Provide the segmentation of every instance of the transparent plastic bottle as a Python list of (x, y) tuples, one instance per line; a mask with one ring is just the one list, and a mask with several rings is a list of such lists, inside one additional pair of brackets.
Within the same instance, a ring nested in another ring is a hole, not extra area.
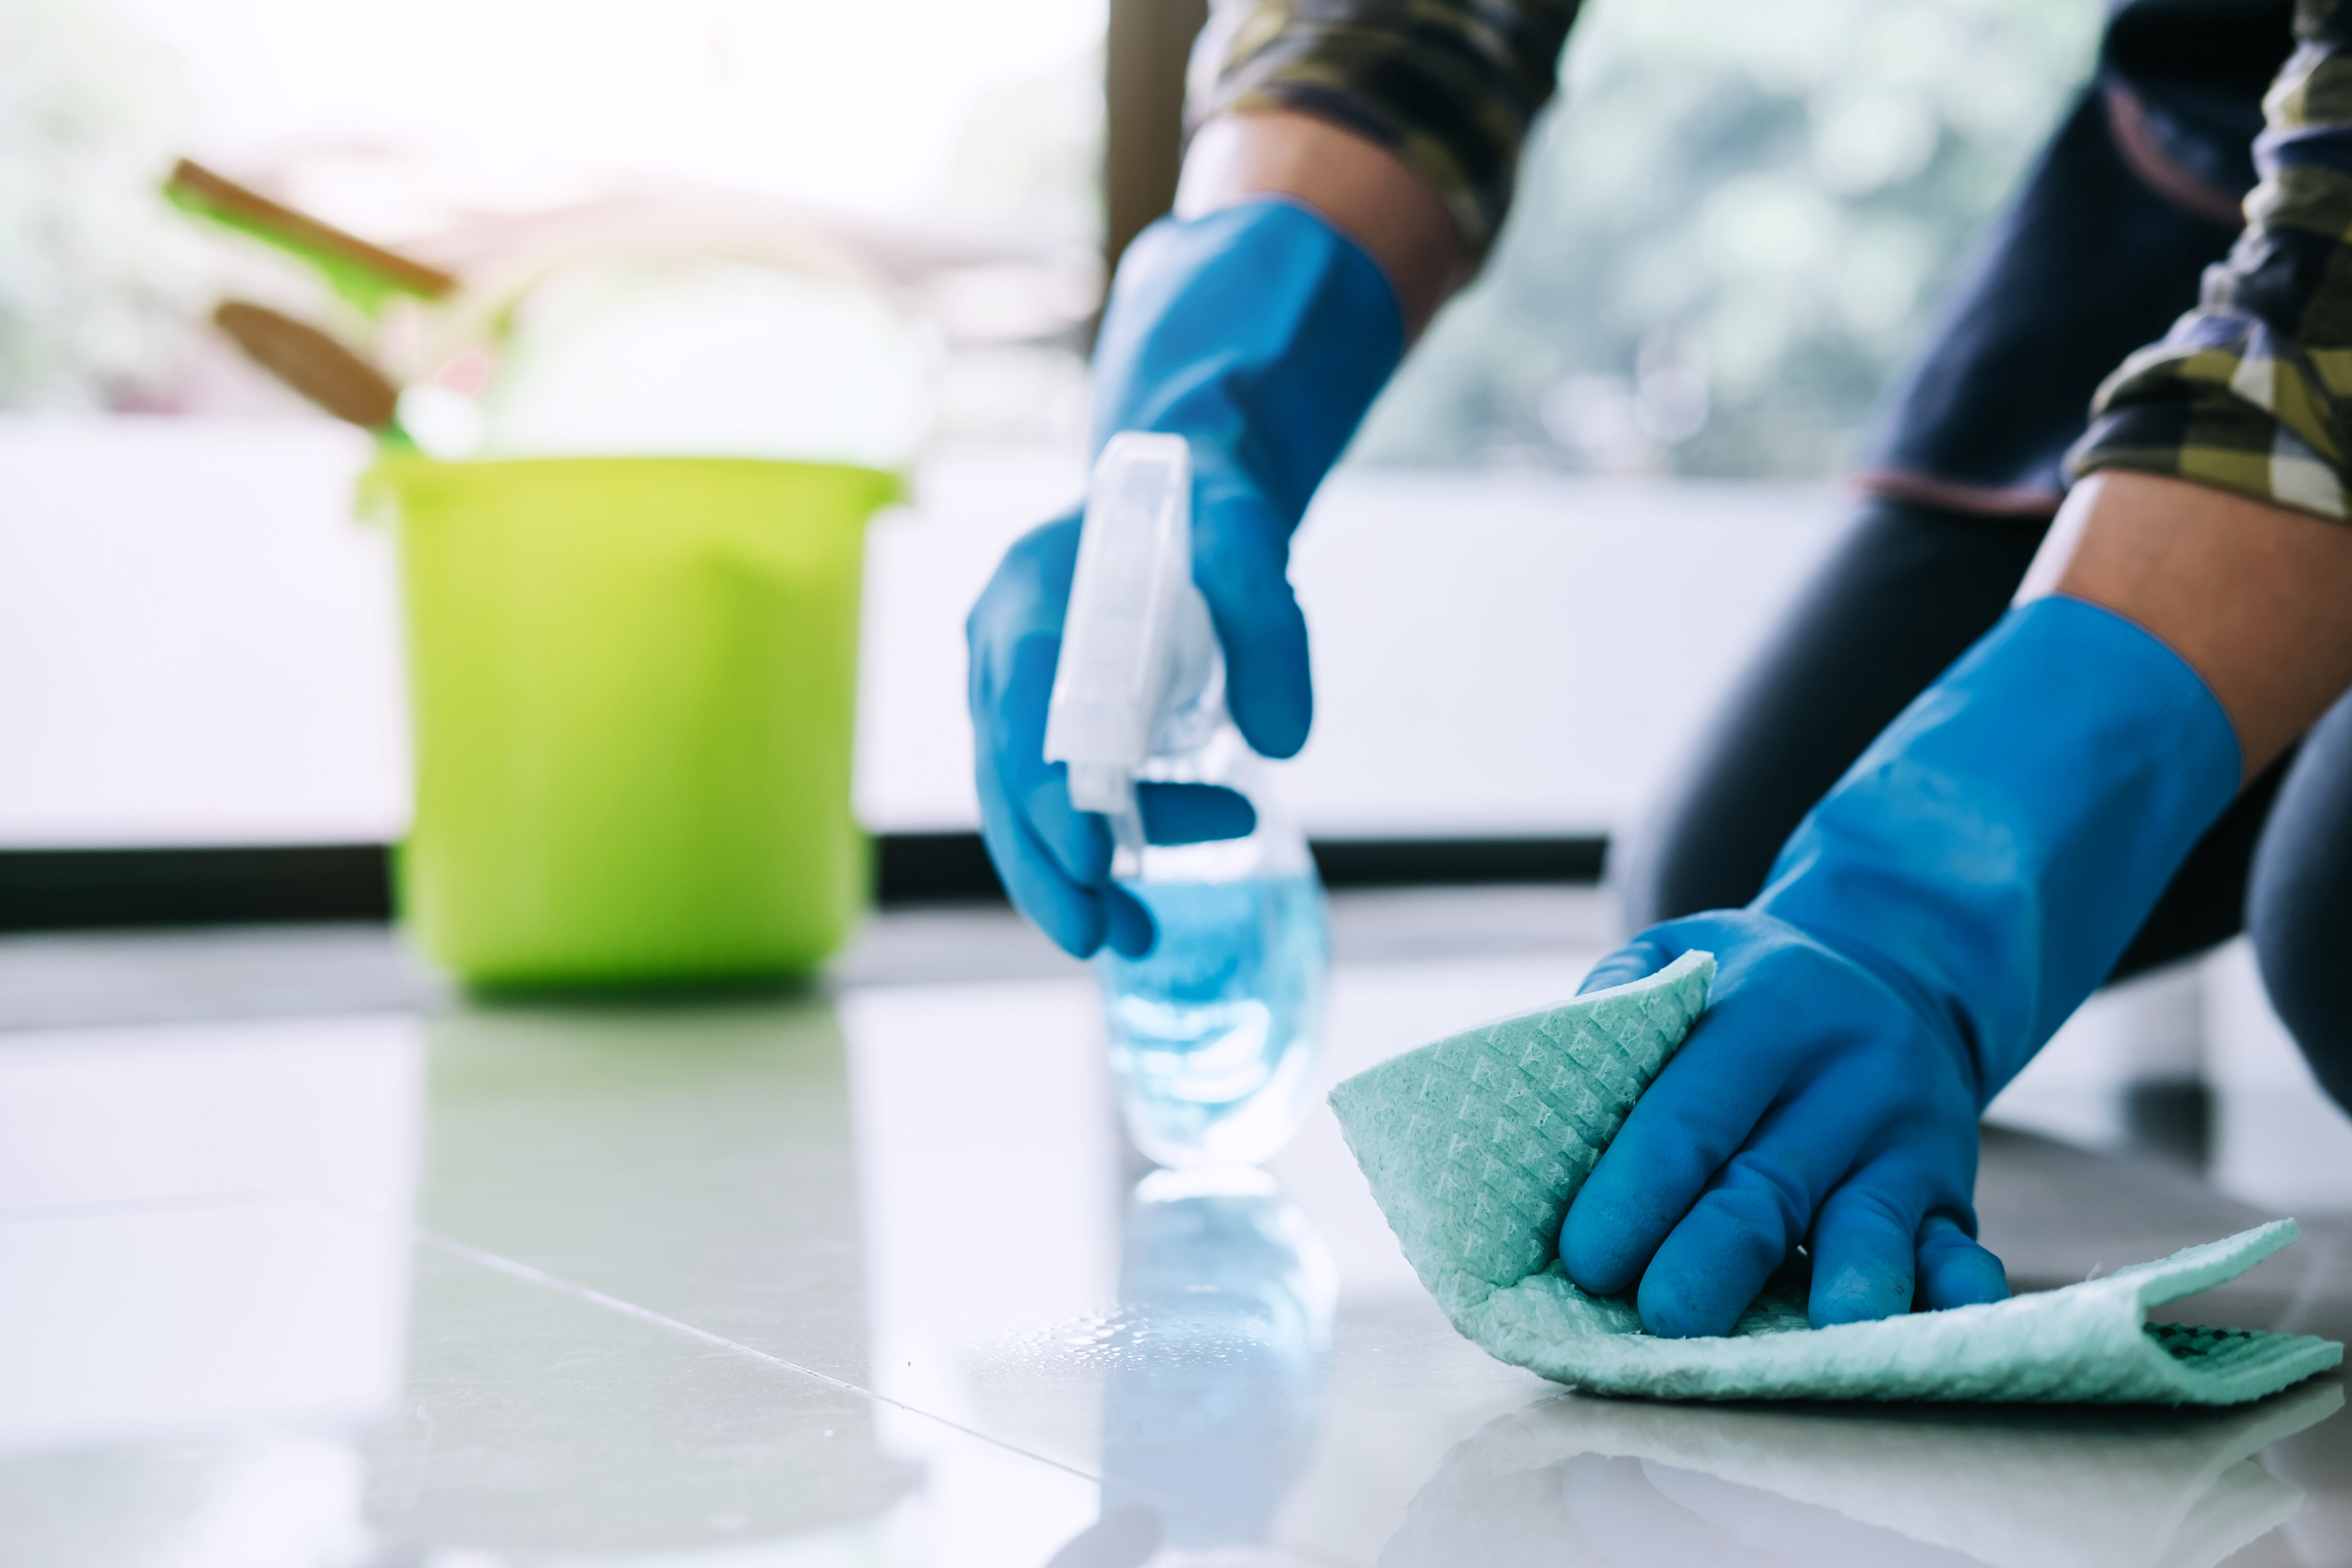
[[(1281, 1149), (1307, 1112), (1312, 1066), (1320, 1042), (1330, 948), (1325, 898), (1303, 836), (1280, 811), (1263, 764), (1244, 741), (1225, 709), (1223, 652), (1190, 574), (1190, 456), (1181, 437), (1125, 433), (1108, 444), (1093, 479), (1048, 725), (1045, 756), (1068, 763), (1073, 804), (1110, 818), (1117, 846), (1113, 877), (1151, 911), (1159, 937), (1150, 953), (1130, 961), (1107, 950), (1095, 961), (1106, 1006), (1110, 1058), (1129, 1132), (1141, 1152), (1165, 1166), (1258, 1163)], [(1175, 847), (1145, 844), (1135, 792), (1138, 783), (1215, 784), (1244, 795), (1257, 814), (1248, 837)]]
[(1143, 1152), (1164, 1166), (1260, 1162), (1279, 1151), (1310, 1110), (1309, 1081), (1321, 1035), (1329, 953), (1328, 921), (1322, 888), (1302, 835), (1276, 812), (1257, 760), (1228, 720), (1199, 749), (1154, 760), (1142, 775), (1148, 781), (1219, 784), (1249, 796), (1257, 811), (1257, 827), (1248, 837), (1173, 847), (1122, 847), (1114, 864), (1114, 878), (1150, 910), (1159, 934), (1153, 950), (1141, 959), (1125, 959), (1107, 949), (1094, 960), (1106, 1005), (1111, 1060), (1130, 1135)]

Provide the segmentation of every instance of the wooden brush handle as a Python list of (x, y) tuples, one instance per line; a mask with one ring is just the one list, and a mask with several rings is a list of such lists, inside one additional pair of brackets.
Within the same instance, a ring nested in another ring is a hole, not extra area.
[(373, 272), (402, 290), (429, 299), (438, 299), (457, 288), (457, 279), (451, 275), (385, 249), (271, 199), (184, 158), (177, 163), (167, 184), (230, 215), (298, 243), (332, 253)]

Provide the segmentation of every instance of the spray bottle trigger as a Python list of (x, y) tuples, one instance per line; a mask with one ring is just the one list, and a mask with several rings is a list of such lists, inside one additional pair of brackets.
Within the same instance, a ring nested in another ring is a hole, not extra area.
[(1069, 763), (1073, 805), (1111, 816), (1122, 840), (1139, 849), (1141, 836), (1132, 779), (1149, 760), (1166, 701), (1170, 666), (1175, 657), (1191, 583), (1190, 451), (1181, 437), (1127, 431), (1108, 442), (1090, 484), (1044, 739), (1045, 760)]
[(1117, 849), (1140, 855), (1144, 840), (1135, 780), (1131, 773), (1122, 766), (1072, 762), (1068, 768), (1068, 785), (1073, 806), (1078, 810), (1101, 814), (1108, 819)]

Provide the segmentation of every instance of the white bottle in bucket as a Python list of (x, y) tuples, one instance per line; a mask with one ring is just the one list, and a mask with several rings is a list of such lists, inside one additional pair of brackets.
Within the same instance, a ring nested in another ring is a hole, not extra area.
[[(1066, 763), (1073, 805), (1109, 818), (1116, 846), (1113, 877), (1150, 910), (1159, 936), (1150, 953), (1130, 961), (1105, 949), (1095, 962), (1107, 1008), (1111, 1059), (1129, 1132), (1143, 1153), (1167, 1166), (1260, 1162), (1278, 1151), (1303, 1120), (1322, 1023), (1330, 941), (1323, 892), (1303, 836), (1277, 810), (1263, 764), (1243, 739), (1225, 709), (1223, 656), (1204, 602), (1191, 580), (1191, 476), (1188, 447), (1181, 437), (1124, 432), (1107, 445), (1091, 480), (1044, 746), (1046, 760)], [(1139, 782), (1219, 784), (1245, 795), (1257, 814), (1249, 837), (1175, 847), (1146, 844), (1137, 800)]]

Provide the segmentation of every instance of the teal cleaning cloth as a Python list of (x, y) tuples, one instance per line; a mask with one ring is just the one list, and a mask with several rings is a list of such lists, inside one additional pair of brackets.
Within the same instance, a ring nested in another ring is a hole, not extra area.
[(1589, 1296), (1568, 1279), (1557, 1261), (1557, 1237), (1569, 1204), (1635, 1103), (1703, 1012), (1715, 969), (1711, 954), (1692, 952), (1650, 978), (1483, 1026), (1393, 1058), (1340, 1084), (1329, 1097), (1345, 1135), (1407, 1258), (1458, 1331), (1501, 1360), (1592, 1392), (1666, 1399), (1779, 1399), (2229, 1405), (2262, 1397), (2341, 1363), (2343, 1346), (2313, 1337), (2145, 1322), (2146, 1309), (2221, 1284), (2294, 1240), (2297, 1229), (2286, 1219), (2074, 1286), (1996, 1303), (1812, 1330), (1802, 1300), (1767, 1292), (1727, 1337), (1674, 1340), (1647, 1335), (1630, 1300)]

